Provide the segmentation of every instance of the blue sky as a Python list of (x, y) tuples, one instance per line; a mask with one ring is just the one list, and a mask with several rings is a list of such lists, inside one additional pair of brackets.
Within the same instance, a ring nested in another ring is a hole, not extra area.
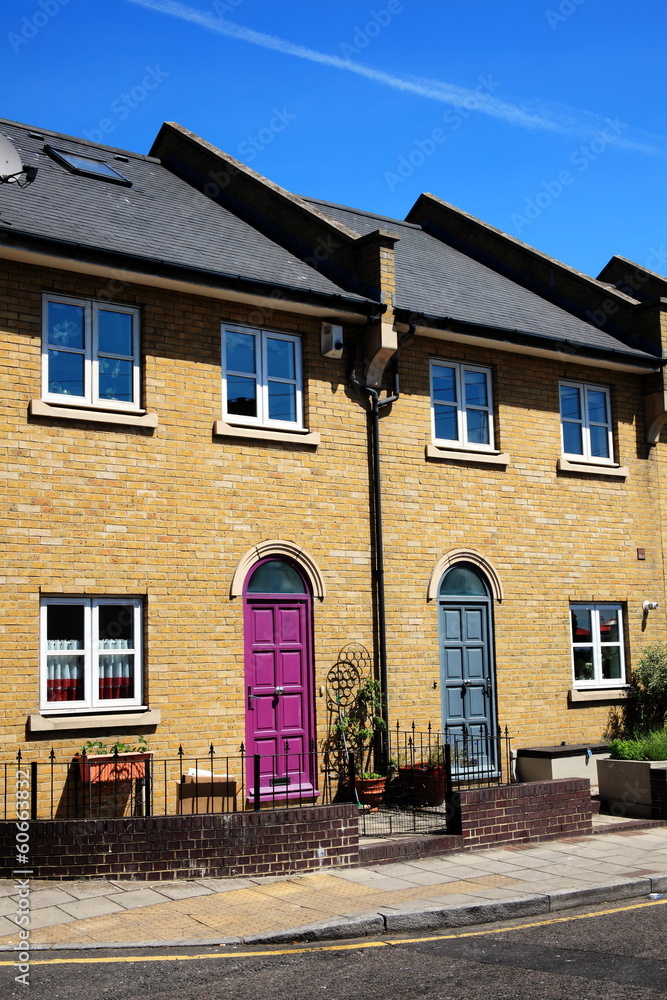
[(467, 0), (397, 0), (275, 3), (261, 0), (12, 0), (0, 9), (1, 116), (146, 153), (163, 120), (176, 121), (292, 191), (402, 219), (422, 191), (428, 191), (578, 269), (595, 275), (615, 252), (667, 275), (667, 235), (664, 182), (667, 159), (667, 126), (664, 93), (664, 51), (667, 8), (663, 0)]

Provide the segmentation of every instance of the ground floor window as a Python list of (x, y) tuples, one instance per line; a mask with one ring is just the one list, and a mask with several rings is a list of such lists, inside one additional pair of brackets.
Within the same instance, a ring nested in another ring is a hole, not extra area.
[(64, 712), (89, 709), (113, 709), (140, 705), (142, 701), (142, 602), (138, 599), (116, 598), (54, 597), (42, 599), (41, 608), (41, 653), (40, 660), (41, 710)]
[(621, 605), (608, 603), (574, 603), (570, 604), (574, 682), (577, 687), (605, 687), (618, 686), (625, 683), (625, 666), (623, 642), (623, 613)]

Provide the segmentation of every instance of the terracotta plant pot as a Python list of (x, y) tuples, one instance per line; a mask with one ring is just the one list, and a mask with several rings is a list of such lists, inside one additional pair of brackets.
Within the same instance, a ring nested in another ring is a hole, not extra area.
[(146, 773), (146, 762), (152, 758), (152, 751), (112, 754), (97, 754), (84, 757), (78, 755), (79, 773), (82, 782), (97, 783), (111, 783), (145, 778)]
[(444, 802), (446, 788), (445, 771), (443, 767), (431, 766), (426, 763), (417, 763), (413, 765), (398, 766), (398, 795), (406, 804), (418, 806), (439, 806)]
[(385, 777), (373, 778), (362, 778), (356, 777), (355, 784), (358, 799), (361, 805), (369, 805), (372, 811), (377, 810), (384, 796), (386, 783)]

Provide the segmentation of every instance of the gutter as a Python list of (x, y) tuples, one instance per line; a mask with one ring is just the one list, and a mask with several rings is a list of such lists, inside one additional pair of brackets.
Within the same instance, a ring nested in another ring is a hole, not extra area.
[[(93, 264), (128, 273), (128, 263), (135, 268), (131, 273), (146, 276), (153, 276), (175, 281), (185, 281), (210, 288), (235, 290), (271, 298), (275, 308), (279, 308), (281, 303), (297, 302), (325, 306), (332, 310), (343, 309), (347, 312), (352, 311), (365, 318), (387, 308), (380, 303), (358, 297), (352, 298), (340, 293), (332, 293), (309, 289), (304, 289), (256, 278), (188, 265), (178, 264), (159, 258), (130, 253), (102, 250), (79, 242), (59, 239), (54, 240), (4, 228), (0, 232), (0, 255), (9, 256), (2, 253), (2, 248), (51, 256)], [(275, 293), (285, 291), (285, 297), (277, 297)]]
[[(567, 338), (557, 338), (549, 335), (526, 331), (515, 328), (507, 328), (490, 324), (484, 325), (450, 317), (430, 317), (410, 312), (403, 322), (424, 329), (427, 333), (444, 332), (458, 333), (473, 337), (482, 338), (492, 336), (501, 350), (503, 343), (514, 344), (528, 348), (579, 357), (585, 362), (586, 358), (605, 360), (639, 368), (656, 371), (667, 365), (667, 358), (645, 352), (641, 353), (580, 343)], [(408, 311), (396, 309), (397, 317)]]

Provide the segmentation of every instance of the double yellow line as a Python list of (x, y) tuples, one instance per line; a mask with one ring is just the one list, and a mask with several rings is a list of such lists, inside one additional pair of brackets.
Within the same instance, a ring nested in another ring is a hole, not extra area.
[[(206, 959), (244, 958), (293, 955), (314, 952), (340, 951), (392, 947), (420, 943), (499, 934), (586, 919), (662, 905), (667, 903), (666, 899), (644, 902), (577, 915), (551, 918), (532, 922), (472, 931), (460, 931), (444, 934), (385, 940), (362, 941), (346, 944), (309, 945), (301, 947), (274, 949), (266, 948), (260, 951), (222, 951), (183, 955), (134, 955), (107, 957), (31, 959), (30, 966), (90, 964), (111, 964), (145, 962), (199, 961)], [(9, 961), (0, 961), (0, 966), (15, 966), (16, 958)], [(113, 950), (113, 944), (108, 947)]]

